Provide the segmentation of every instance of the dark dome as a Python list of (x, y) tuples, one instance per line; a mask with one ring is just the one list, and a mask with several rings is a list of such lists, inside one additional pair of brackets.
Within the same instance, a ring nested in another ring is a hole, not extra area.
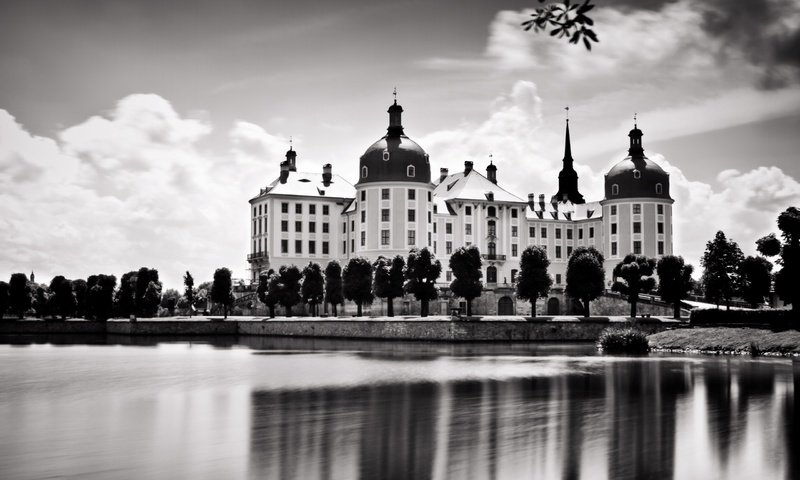
[(635, 127), (629, 134), (630, 142), (629, 156), (612, 167), (606, 175), (605, 180), (605, 200), (631, 198), (661, 198), (671, 200), (669, 192), (669, 174), (653, 161), (646, 157), (641, 143), (642, 131)]
[(389, 108), (390, 124), (387, 134), (368, 148), (360, 159), (358, 184), (393, 181), (403, 181), (429, 184), (431, 180), (430, 166), (428, 156), (420, 146), (404, 134), (401, 122), (402, 107), (395, 103)]

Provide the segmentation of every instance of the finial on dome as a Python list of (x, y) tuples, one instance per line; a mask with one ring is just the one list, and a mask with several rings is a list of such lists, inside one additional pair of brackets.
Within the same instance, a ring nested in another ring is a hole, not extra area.
[(290, 151), (293, 150), (293, 138), (290, 134), (289, 144), (290, 142)]
[(490, 161), (490, 165), (493, 165), (493, 154), (490, 153), (489, 155)]
[(395, 106), (397, 103), (397, 92), (396, 85), (393, 90), (394, 102)]
[(564, 108), (566, 112), (566, 121), (568, 124), (569, 120), (569, 106), (567, 106)]
[(635, 112), (633, 117), (634, 121), (634, 128), (638, 128), (637, 125), (637, 113)]

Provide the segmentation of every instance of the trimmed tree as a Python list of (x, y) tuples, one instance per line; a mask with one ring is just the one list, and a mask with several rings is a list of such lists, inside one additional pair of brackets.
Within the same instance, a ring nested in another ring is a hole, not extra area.
[(88, 290), (88, 285), (86, 280), (80, 279), (72, 280), (72, 286), (75, 297), (76, 303), (75, 316), (79, 318), (86, 318), (87, 314)]
[(723, 231), (718, 231), (712, 241), (707, 242), (706, 249), (701, 260), (704, 271), (702, 278), (706, 299), (716, 304), (718, 309), (723, 300), (729, 310), (730, 301), (739, 290), (740, 282), (739, 268), (744, 257), (736, 241), (728, 241)]
[(194, 311), (194, 304), (196, 293), (194, 286), (194, 280), (192, 275), (187, 270), (183, 278), (185, 290), (184, 291), (184, 299), (188, 305), (189, 315), (190, 319), (193, 315)]
[(225, 320), (227, 317), (229, 308), (232, 306), (234, 298), (232, 292), (232, 284), (231, 271), (224, 267), (217, 269), (216, 270), (213, 277), (213, 282), (211, 286), (210, 297), (213, 302), (223, 305), (223, 313)]
[(472, 300), (481, 296), (483, 287), (482, 278), (482, 263), (479, 249), (476, 246), (472, 245), (467, 247), (460, 247), (454, 251), (449, 260), (449, 268), (453, 273), (454, 279), (450, 284), (450, 288), (454, 295), (464, 298), (467, 304), (466, 314), (469, 318), (472, 314), (471, 304)]
[(49, 299), (50, 309), (51, 313), (55, 316), (60, 315), (63, 321), (66, 317), (74, 314), (76, 306), (76, 301), (72, 286), (72, 282), (64, 277), (59, 275), (53, 278), (50, 284), (49, 288), (52, 293)]
[(429, 301), (438, 298), (438, 292), (435, 283), (441, 273), (441, 263), (430, 251), (427, 247), (420, 249), (415, 248), (410, 251), (406, 265), (405, 276), (406, 282), (405, 287), (405, 291), (413, 295), (421, 304), (421, 317), (427, 317), (429, 309)]
[(300, 293), (300, 281), (302, 277), (300, 270), (295, 265), (287, 266), (280, 266), (278, 274), (278, 286), (279, 304), (285, 308), (286, 316), (291, 317), (292, 313), (290, 308), (300, 302), (301, 298)]
[(9, 305), (11, 310), (19, 319), (23, 318), (25, 313), (30, 307), (32, 302), (31, 293), (27, 277), (24, 273), (13, 273), (10, 278), (8, 290), (9, 296)]
[(355, 257), (350, 259), (344, 269), (342, 277), (343, 285), (343, 294), (345, 298), (352, 301), (357, 305), (357, 317), (362, 317), (362, 305), (367, 304), (371, 304), (374, 298), (371, 287), (372, 287), (373, 267), (367, 259), (362, 257)]
[(34, 288), (31, 306), (35, 311), (36, 318), (45, 318), (51, 314), (52, 306), (50, 299), (52, 293), (47, 286), (32, 284), (31, 288)]
[(656, 269), (659, 280), (657, 291), (663, 302), (673, 304), (674, 318), (680, 320), (680, 303), (692, 292), (695, 283), (691, 276), (694, 269), (692, 265), (686, 264), (681, 256), (667, 255), (659, 258)]
[(145, 317), (152, 317), (157, 315), (158, 309), (161, 302), (161, 291), (162, 287), (157, 270), (145, 267), (141, 267), (136, 274), (135, 287), (135, 299), (134, 301), (136, 314)]
[(318, 305), (323, 301), (324, 291), (324, 280), (321, 267), (318, 263), (310, 262), (302, 271), (303, 279), (301, 290), (301, 295), (303, 302), (310, 304), (310, 315), (314, 316), (318, 316)]
[(275, 306), (278, 302), (279, 298), (279, 279), (273, 269), (271, 269), (265, 274), (259, 274), (259, 284), (257, 290), (258, 299), (268, 307), (270, 319), (275, 317)]
[(740, 285), (740, 296), (755, 309), (760, 305), (764, 303), (766, 297), (769, 295), (772, 282), (772, 271), (773, 265), (766, 258), (759, 256), (747, 256), (742, 262), (739, 269)]
[(131, 271), (122, 275), (120, 282), (119, 289), (116, 294), (116, 304), (119, 314), (124, 317), (128, 317), (135, 314), (135, 293), (137, 281), (137, 271)]
[(613, 271), (613, 275), (615, 280), (612, 286), (612, 291), (618, 292), (627, 296), (627, 299), (631, 306), (630, 316), (634, 319), (637, 315), (637, 306), (639, 298), (639, 294), (649, 292), (655, 287), (655, 280), (652, 276), (655, 270), (656, 264), (656, 260), (643, 255), (627, 254), (620, 263), (616, 265)]
[(332, 304), (332, 312), (333, 316), (337, 316), (337, 305), (341, 305), (344, 301), (342, 279), (342, 270), (340, 265), (337, 260), (332, 260), (326, 265), (325, 272), (325, 302)]
[(111, 317), (113, 313), (114, 301), (114, 292), (117, 281), (115, 275), (105, 275), (102, 274), (90, 276), (87, 280), (87, 287), (89, 288), (87, 302), (87, 309), (89, 316), (99, 321), (104, 321)]
[(536, 302), (538, 298), (543, 297), (547, 295), (552, 284), (552, 279), (549, 275), (547, 270), (550, 264), (545, 250), (540, 246), (534, 245), (526, 248), (522, 253), (520, 261), (520, 271), (517, 277), (516, 290), (517, 297), (531, 302), (532, 310), (531, 317), (536, 317)]
[(790, 207), (779, 215), (777, 222), (783, 239), (783, 245), (773, 234), (758, 241), (759, 252), (767, 256), (781, 255), (777, 262), (782, 269), (775, 274), (775, 291), (778, 297), (786, 304), (791, 304), (796, 318), (800, 313), (800, 269), (800, 208)]
[(373, 283), (373, 292), (376, 297), (387, 299), (387, 314), (390, 318), (394, 316), (393, 307), (393, 299), (403, 295), (404, 275), (405, 260), (402, 256), (398, 255), (391, 259), (380, 256), (373, 265), (375, 273)]
[(174, 316), (177, 304), (180, 297), (180, 293), (174, 289), (167, 289), (164, 293), (161, 300), (160, 307), (167, 309), (170, 316)]
[(590, 302), (602, 295), (605, 290), (605, 279), (604, 256), (593, 247), (581, 247), (576, 248), (569, 257), (566, 275), (566, 295), (579, 300), (583, 304), (584, 317), (590, 317)]
[(5, 281), (0, 281), (0, 320), (2, 320), (4, 315), (8, 308), (9, 304), (9, 295), (8, 291), (9, 287), (8, 283), (4, 282)]

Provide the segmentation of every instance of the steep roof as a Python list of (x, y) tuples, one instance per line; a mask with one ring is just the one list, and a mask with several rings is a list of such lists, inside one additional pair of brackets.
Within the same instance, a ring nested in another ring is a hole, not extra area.
[(276, 179), (251, 200), (270, 195), (298, 196), (315, 197), (354, 198), (356, 194), (355, 187), (342, 177), (338, 175), (333, 174), (331, 178), (331, 182), (326, 186), (323, 181), (323, 174), (319, 172), (312, 173), (289, 171), (287, 179), (285, 183), (281, 183), (279, 178)]
[(493, 200), (497, 202), (510, 202), (525, 203), (526, 201), (506, 190), (494, 183), (473, 168), (466, 176), (463, 172), (455, 173), (444, 178), (436, 187), (434, 191), (434, 196), (444, 200), (480, 200), (485, 201), (489, 199), (488, 194), (489, 192), (493, 193)]

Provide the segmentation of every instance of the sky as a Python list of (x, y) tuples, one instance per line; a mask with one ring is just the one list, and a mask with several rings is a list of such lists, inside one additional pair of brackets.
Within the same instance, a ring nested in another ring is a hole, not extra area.
[(563, 150), (565, 106), (569, 106), (572, 145), (581, 191), (589, 201), (602, 199), (603, 173), (626, 156), (629, 132), (636, 112), (646, 154), (670, 173), (675, 212), (675, 252), (697, 266), (707, 241), (720, 229), (752, 255), (756, 239), (774, 230), (778, 213), (800, 202), (800, 4), (792, 0), (712, 1), (595, 1), (594, 29), (601, 41), (590, 50), (519, 27), (539, 1), (236, 1), (0, 0), (0, 247), (0, 279), (14, 272), (35, 272), (39, 283), (61, 274), (74, 279), (98, 273), (120, 274), (144, 266), (157, 268), (166, 287), (179, 288), (184, 271), (190, 270), (197, 281), (210, 280), (216, 267), (227, 266), (240, 278), (248, 278), (249, 199), (276, 176), (291, 135), (301, 171), (320, 171), (323, 163), (333, 163), (333, 171), (355, 183), (359, 156), (385, 132), (394, 87), (404, 108), (404, 131), (430, 154), (434, 177), (440, 167), (459, 170), (468, 159), (483, 171), (491, 153), (501, 184), (524, 198), (529, 193), (555, 194)]

